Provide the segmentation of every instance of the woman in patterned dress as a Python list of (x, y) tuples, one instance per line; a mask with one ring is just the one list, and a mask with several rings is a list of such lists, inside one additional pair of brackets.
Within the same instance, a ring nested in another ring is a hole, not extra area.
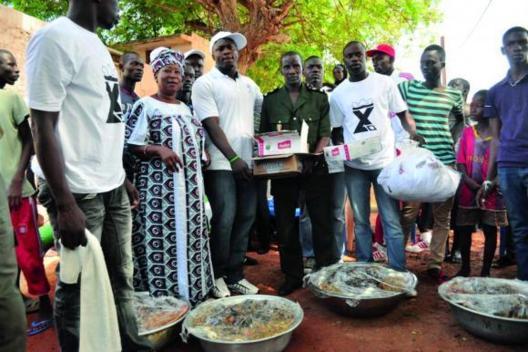
[(184, 67), (182, 54), (169, 49), (164, 48), (158, 51), (151, 64), (158, 87), (158, 92), (152, 96), (143, 98), (136, 102), (127, 122), (127, 142), (130, 149), (140, 160), (136, 172), (135, 184), (140, 194), (140, 204), (133, 214), (134, 287), (140, 291), (147, 291), (154, 296), (172, 295), (187, 300), (193, 305), (204, 300), (213, 286), (213, 275), (209, 244), (208, 228), (204, 204), (205, 195), (203, 183), (202, 166), (204, 151), (204, 131), (199, 120), (193, 117), (188, 107), (176, 99), (176, 93), (181, 89)]

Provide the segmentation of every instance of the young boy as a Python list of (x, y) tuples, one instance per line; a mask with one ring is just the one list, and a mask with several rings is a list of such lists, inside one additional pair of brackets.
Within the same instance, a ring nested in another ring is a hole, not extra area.
[(16, 252), (18, 264), (27, 279), (29, 293), (40, 297), (40, 320), (34, 324), (27, 333), (34, 334), (42, 331), (50, 327), (52, 310), (48, 295), (50, 288), (46, 278), (42, 260), (36, 218), (36, 204), (33, 196), (35, 191), (26, 178), (25, 174), (33, 151), (33, 142), (28, 121), (29, 114), (28, 109), (22, 98), (13, 91), (4, 89), (6, 85), (12, 85), (19, 79), (19, 72), (15, 57), (8, 51), (0, 48), (0, 127), (3, 131), (3, 137), (0, 141), (0, 175), (6, 184), (11, 220), (17, 241)]

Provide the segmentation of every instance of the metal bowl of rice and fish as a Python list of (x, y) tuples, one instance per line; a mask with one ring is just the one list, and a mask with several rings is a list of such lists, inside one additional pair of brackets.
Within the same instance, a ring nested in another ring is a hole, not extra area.
[(391, 311), (403, 300), (407, 297), (412, 297), (416, 296), (417, 277), (409, 272), (400, 272), (383, 265), (374, 263), (340, 263), (322, 269), (305, 277), (305, 285), (310, 289), (312, 293), (331, 309), (341, 314), (362, 318), (367, 318), (381, 316)]
[(171, 296), (157, 297), (151, 297), (148, 292), (136, 292), (135, 295), (134, 305), (136, 317), (138, 324), (139, 335), (148, 339), (156, 351), (160, 349), (177, 338), (181, 323), (191, 308), (189, 303), (180, 299)]
[(528, 283), (517, 280), (473, 277), (469, 278), (457, 277), (441, 285), (438, 290), (439, 296), (449, 304), (457, 322), (465, 329), (474, 335), (493, 342), (507, 344), (528, 344)]
[(204, 351), (209, 352), (279, 352), (284, 350), (289, 343), (294, 330), (301, 324), (304, 314), (300, 305), (282, 297), (263, 295), (247, 295), (223, 298), (218, 300), (205, 302), (201, 304), (188, 314), (183, 323), (181, 336), (186, 343), (191, 335), (198, 339)]

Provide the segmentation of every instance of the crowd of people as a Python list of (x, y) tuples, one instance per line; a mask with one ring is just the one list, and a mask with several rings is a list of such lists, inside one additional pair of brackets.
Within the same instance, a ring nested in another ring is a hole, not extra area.
[[(457, 78), (444, 87), (441, 77), (446, 64), (446, 52), (440, 45), (427, 45), (420, 60), (424, 82), (395, 69), (396, 50), (386, 43), (368, 50), (361, 41), (351, 41), (343, 47), (343, 63), (333, 67), (334, 84), (324, 82), (323, 58), (316, 56), (304, 58), (296, 51), (283, 52), (277, 65), (285, 83), (264, 97), (255, 81), (241, 73), (236, 62), (247, 43), (244, 35), (220, 30), (210, 40), (210, 51), (216, 66), (204, 72), (205, 53), (195, 49), (184, 54), (163, 46), (151, 52), (149, 60), (158, 88), (152, 96), (139, 97), (135, 91), (145, 72), (144, 58), (133, 52), (124, 53), (119, 63), (120, 76), (109, 53), (95, 32), (98, 27), (111, 29), (119, 18), (116, 1), (91, 2), (70, 0), (68, 15), (52, 22), (33, 36), (26, 51), (28, 108), (23, 98), (5, 87), (14, 84), (19, 76), (16, 59), (7, 48), (0, 50), (0, 298), (1, 351), (24, 351), (26, 329), (22, 297), (14, 285), (19, 267), (28, 278), (29, 292), (41, 298), (42, 308), (49, 304), (49, 287), (42, 264), (36, 218), (36, 199), (46, 208), (56, 236), (56, 246), (73, 250), (87, 244), (86, 229), (100, 241), (115, 298), (122, 348), (126, 351), (151, 351), (151, 345), (139, 335), (132, 305), (134, 291), (147, 291), (154, 296), (174, 295), (196, 305), (211, 297), (220, 298), (236, 294), (257, 294), (259, 282), (250, 283), (243, 275), (250, 235), (256, 229), (262, 254), (269, 250), (268, 180), (255, 178), (252, 172), (254, 134), (297, 129), (307, 123), (310, 156), (304, 160), (302, 175), (270, 180), (283, 282), (276, 292), (285, 297), (300, 287), (307, 267), (312, 271), (341, 261), (345, 252), (345, 201), (348, 197), (353, 213), (356, 261), (386, 260), (392, 269), (406, 271), (406, 253), (429, 249), (427, 275), (438, 284), (448, 279), (441, 267), (446, 257), (455, 260), (460, 252), (460, 276), (470, 276), (471, 236), (478, 226), (484, 232), (485, 244), (481, 276), (490, 276), (497, 243), (497, 232), (501, 229), (499, 266), (517, 262), (519, 279), (528, 281), (528, 29), (515, 26), (504, 33), (501, 50), (511, 66), (505, 78), (488, 90), (478, 90), (467, 107), (469, 82)], [(458, 194), (442, 203), (423, 204), (393, 200), (376, 181), (380, 171), (396, 158), (400, 141), (415, 140), (445, 164), (463, 174)], [(80, 285), (57, 281), (53, 316), (62, 351), (79, 350)], [(377, 140), (381, 148), (377, 153), (342, 163), (326, 162), (322, 152), (329, 145), (349, 144), (369, 138)], [(372, 232), (370, 201), (372, 188), (379, 213), (376, 230)], [(35, 186), (27, 178), (33, 152), (38, 160), (33, 163)], [(448, 249), (450, 228), (455, 230), (452, 250)], [(366, 67), (371, 57), (374, 73)], [(213, 217), (206, 216), (209, 203)]]

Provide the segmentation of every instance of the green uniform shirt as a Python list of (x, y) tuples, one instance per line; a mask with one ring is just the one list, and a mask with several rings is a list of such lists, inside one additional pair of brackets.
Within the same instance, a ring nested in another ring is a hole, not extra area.
[(285, 86), (277, 89), (267, 94), (264, 98), (261, 116), (260, 133), (282, 130), (296, 130), (300, 133), (302, 125), (302, 121), (305, 121), (309, 127), (308, 137), (309, 151), (314, 152), (318, 141), (322, 138), (331, 136), (331, 130), (329, 112), (329, 105), (327, 95), (323, 92), (309, 89), (303, 84), (297, 100), (295, 104), (292, 103), (288, 92)]
[[(0, 175), (3, 179), (6, 187), (9, 187), (18, 167), (20, 161), (22, 150), (22, 143), (18, 134), (18, 127), (25, 119), (29, 114), (28, 108), (22, 98), (14, 91), (4, 89), (0, 89)], [(28, 181), (24, 179), (22, 194), (23, 197), (28, 197), (35, 193), (34, 189)]]

